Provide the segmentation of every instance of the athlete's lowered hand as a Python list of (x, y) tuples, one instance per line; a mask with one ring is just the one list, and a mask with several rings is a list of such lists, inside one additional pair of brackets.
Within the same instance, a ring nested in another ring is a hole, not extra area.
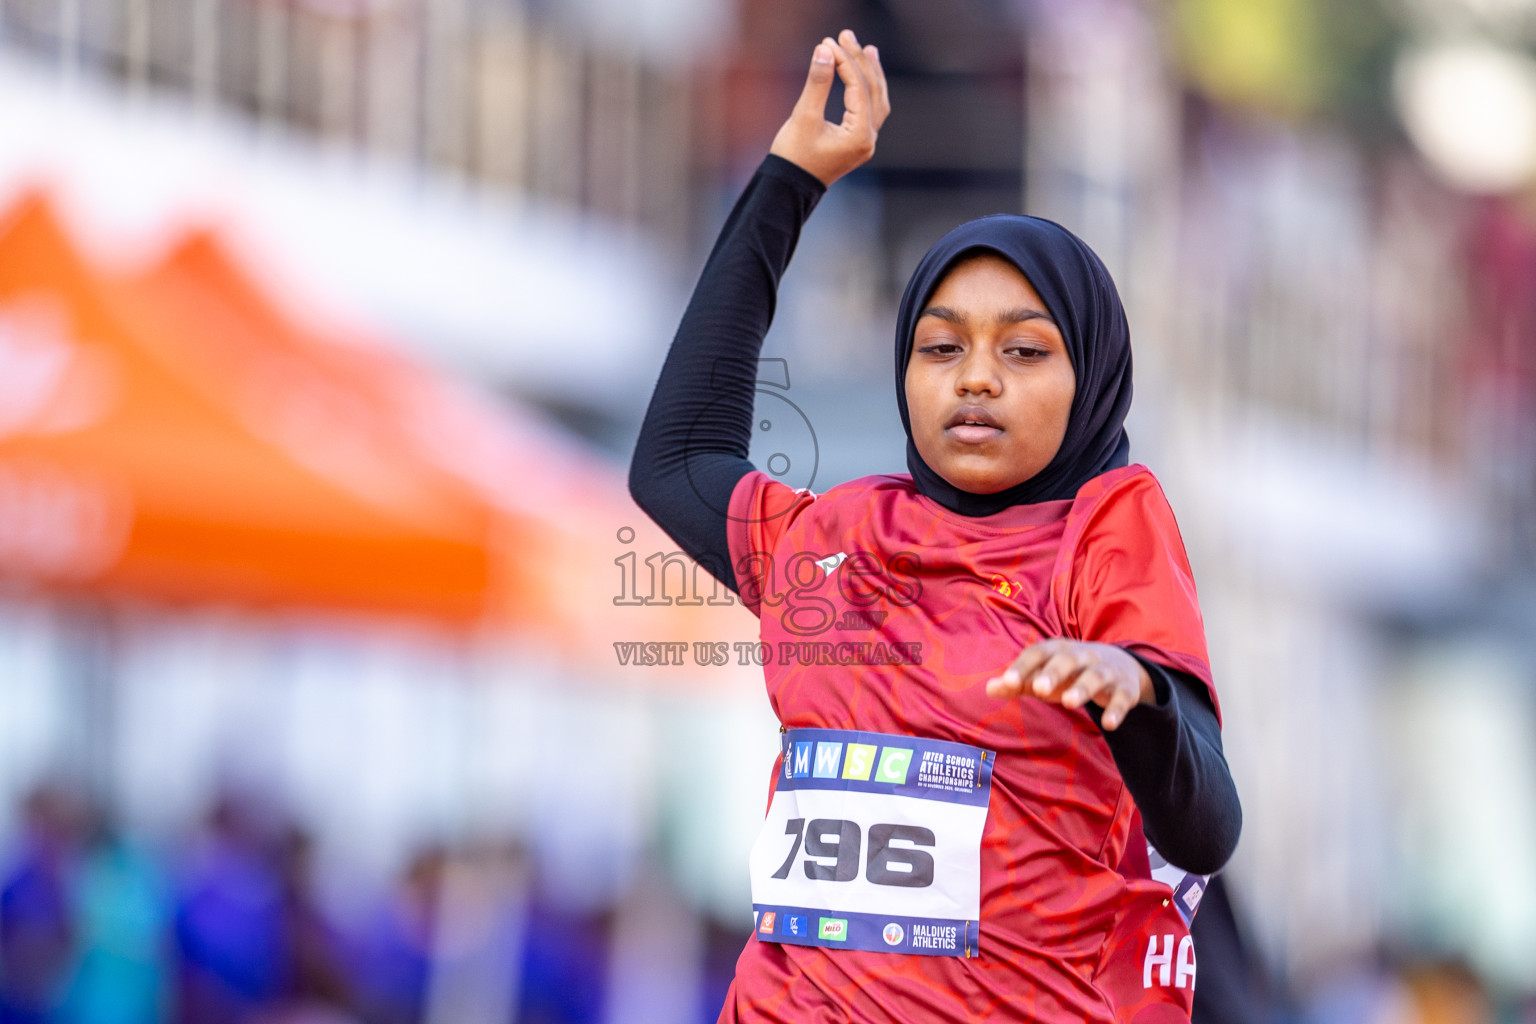
[[(890, 111), (888, 88), (876, 46), (861, 46), (851, 30), (844, 29), (837, 40), (826, 38), (816, 46), (805, 87), (791, 115), (774, 138), (770, 152), (798, 165), (828, 185), (866, 162), (874, 153), (878, 132)], [(831, 123), (824, 117), (835, 71), (844, 83), (844, 113), (840, 123)]]
[(1091, 701), (1105, 708), (1100, 723), (1104, 730), (1114, 730), (1122, 723), (1126, 714), (1139, 703), (1151, 704), (1156, 702), (1155, 688), (1146, 670), (1129, 652), (1115, 645), (1067, 639), (1047, 639), (1027, 647), (1001, 675), (988, 681), (987, 692), (989, 696), (1001, 698), (1031, 696), (1070, 708), (1078, 708)]

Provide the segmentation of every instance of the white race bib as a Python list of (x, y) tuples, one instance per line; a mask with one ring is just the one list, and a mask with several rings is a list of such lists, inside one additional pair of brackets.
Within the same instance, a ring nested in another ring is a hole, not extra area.
[(762, 941), (926, 955), (976, 956), (979, 927), (980, 843), (987, 815), (995, 753), (967, 745), (918, 737), (843, 730), (799, 729), (785, 733), (783, 767), (764, 826), (751, 853), (750, 870), (757, 938)]

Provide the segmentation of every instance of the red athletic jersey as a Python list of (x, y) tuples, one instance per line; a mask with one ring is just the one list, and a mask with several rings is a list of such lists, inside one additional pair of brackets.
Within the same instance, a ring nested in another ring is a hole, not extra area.
[(1164, 973), (1162, 955), (1188, 936), (1166, 886), (1149, 879), (1136, 810), (1101, 733), (1086, 712), (1030, 699), (988, 698), (984, 683), (1039, 638), (1066, 637), (1113, 643), (1211, 684), (1203, 627), (1190, 569), (1172, 511), (1152, 473), (1138, 465), (1097, 476), (1072, 500), (1014, 507), (989, 517), (961, 517), (918, 493), (908, 475), (868, 476), (813, 496), (753, 472), (737, 483), (730, 505), (729, 544), (744, 603), (760, 617), (768, 695), (783, 727), (843, 729), (934, 737), (998, 752), (982, 845), (979, 958), (920, 956), (747, 941), (720, 1019), (724, 1021), (922, 1021), (1153, 1022), (1188, 1019), (1193, 952), (1182, 974), (1175, 954)]

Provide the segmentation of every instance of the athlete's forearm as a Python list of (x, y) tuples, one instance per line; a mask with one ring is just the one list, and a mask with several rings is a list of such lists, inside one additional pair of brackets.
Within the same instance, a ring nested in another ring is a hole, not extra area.
[(753, 468), (748, 457), (760, 349), (774, 314), (778, 284), (798, 241), (801, 228), (826, 188), (813, 175), (772, 154), (765, 159), (732, 210), (705, 265), (664, 364), (639, 435), (630, 469), (629, 484), (633, 499), (687, 552), (734, 590), (738, 586), (730, 563), (726, 526), (729, 500), (736, 483)]
[(1234, 852), (1241, 828), (1241, 807), (1222, 748), (1219, 724), (1202, 682), (1193, 677), (1139, 658), (1153, 677), (1159, 703), (1135, 707), (1118, 729), (1104, 734), (1124, 780), (1141, 813), (1147, 840), (1172, 864), (1198, 874), (1210, 874), (1220, 869)]

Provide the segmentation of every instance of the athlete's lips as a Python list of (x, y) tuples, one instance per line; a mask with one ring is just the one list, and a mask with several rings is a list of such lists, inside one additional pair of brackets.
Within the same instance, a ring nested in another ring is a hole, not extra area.
[(978, 405), (967, 405), (959, 408), (946, 424), (945, 433), (964, 443), (977, 444), (992, 440), (1001, 435), (1005, 429), (985, 407)]

